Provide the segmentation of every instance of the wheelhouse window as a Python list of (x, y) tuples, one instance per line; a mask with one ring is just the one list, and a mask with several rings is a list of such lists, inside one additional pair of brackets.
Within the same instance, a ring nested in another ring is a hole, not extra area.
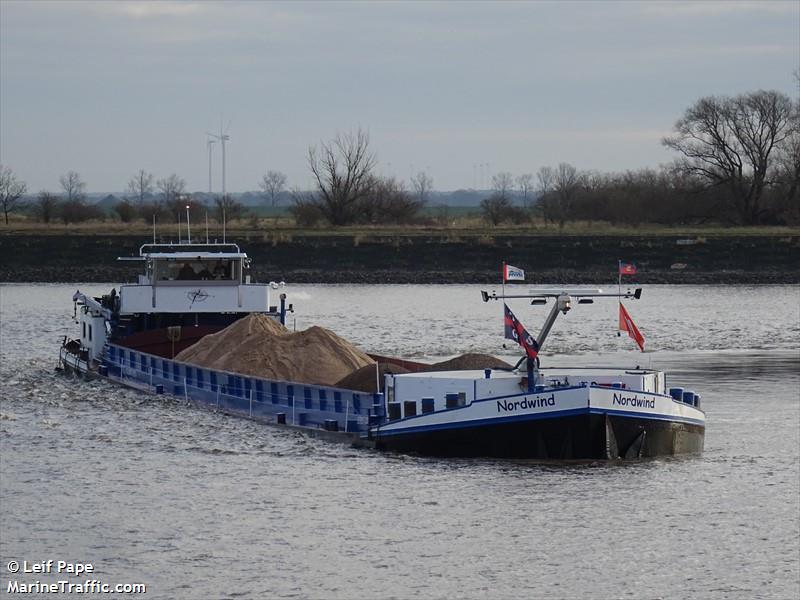
[(193, 259), (168, 258), (154, 261), (153, 269), (157, 281), (224, 281), (231, 282), (240, 280), (241, 259), (215, 259), (211, 258)]

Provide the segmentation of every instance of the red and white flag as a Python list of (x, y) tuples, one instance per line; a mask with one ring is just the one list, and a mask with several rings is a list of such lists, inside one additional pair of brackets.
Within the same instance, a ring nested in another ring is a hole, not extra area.
[(619, 262), (619, 275), (633, 275), (637, 273), (636, 265), (633, 263), (627, 263)]
[(512, 281), (525, 281), (525, 273), (522, 269), (503, 263), (503, 282)]
[(645, 339), (635, 324), (627, 311), (621, 302), (619, 304), (619, 331), (626, 331), (631, 338), (637, 343), (641, 351), (644, 351)]
[(539, 350), (539, 346), (535, 339), (530, 335), (522, 324), (518, 320), (508, 306), (504, 302), (504, 324), (505, 338), (514, 340), (523, 347), (527, 355), (531, 359), (536, 359)]

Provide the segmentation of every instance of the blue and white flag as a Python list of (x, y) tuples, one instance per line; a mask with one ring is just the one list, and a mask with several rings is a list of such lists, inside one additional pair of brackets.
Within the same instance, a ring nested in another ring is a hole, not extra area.
[(507, 264), (503, 263), (503, 282), (512, 281), (525, 281), (525, 274), (524, 270)]

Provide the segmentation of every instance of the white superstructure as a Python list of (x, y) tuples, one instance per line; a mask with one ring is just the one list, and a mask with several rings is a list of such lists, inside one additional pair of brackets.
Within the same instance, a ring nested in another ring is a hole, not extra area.
[(142, 245), (137, 257), (122, 257), (118, 260), (143, 262), (143, 268), (135, 283), (127, 283), (99, 298), (93, 298), (77, 291), (73, 297), (76, 307), (76, 320), (80, 329), (80, 337), (68, 345), (65, 339), (65, 360), (81, 360), (90, 366), (101, 357), (107, 342), (124, 340), (137, 335), (135, 344), (150, 345), (170, 341), (170, 355), (174, 349), (172, 342), (191, 341), (216, 329), (220, 329), (245, 314), (264, 313), (284, 322), (286, 310), (285, 294), (281, 294), (278, 305), (270, 305), (270, 291), (280, 284), (251, 283), (249, 257), (234, 243), (150, 243)]
[(123, 315), (138, 313), (185, 313), (270, 312), (270, 285), (250, 283), (249, 258), (234, 244), (184, 244), (145, 244), (140, 249), (140, 255), (137, 259), (145, 262), (145, 273), (139, 276), (137, 283), (121, 285), (119, 295), (119, 313)]

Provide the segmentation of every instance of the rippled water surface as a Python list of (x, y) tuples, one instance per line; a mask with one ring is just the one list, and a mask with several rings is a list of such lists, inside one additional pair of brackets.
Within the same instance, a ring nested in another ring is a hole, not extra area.
[[(617, 336), (614, 302), (578, 307), (557, 322), (543, 354), (543, 364), (651, 365), (668, 371), (668, 382), (700, 391), (708, 418), (706, 450), (701, 456), (615, 464), (544, 465), (509, 461), (432, 459), (352, 449), (284, 430), (207, 412), (98, 381), (86, 382), (54, 374), (60, 336), (73, 332), (70, 286), (11, 285), (0, 287), (0, 585), (6, 590), (8, 561), (59, 559), (93, 562), (97, 580), (146, 583), (152, 598), (407, 598), (657, 597), (790, 598), (800, 595), (800, 290), (794, 286), (648, 287), (642, 299), (627, 306), (646, 337), (648, 352), (639, 354), (630, 338)], [(300, 329), (315, 323), (329, 327), (371, 352), (433, 359), (475, 350), (514, 358), (516, 349), (502, 347), (501, 305), (481, 303), (477, 286), (309, 286), (288, 287)], [(532, 332), (537, 332), (547, 309), (517, 301), (511, 307)], [(84, 291), (101, 294), (111, 286), (86, 285)]]

